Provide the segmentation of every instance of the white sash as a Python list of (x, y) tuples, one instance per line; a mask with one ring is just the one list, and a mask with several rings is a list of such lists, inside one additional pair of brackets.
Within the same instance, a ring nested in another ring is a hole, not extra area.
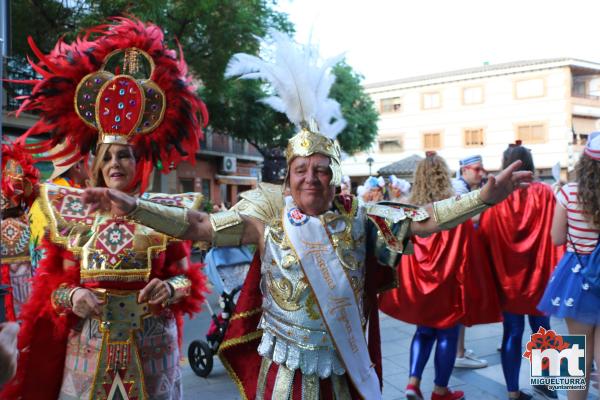
[(305, 215), (294, 205), (292, 199), (288, 196), (283, 217), (283, 223), (287, 236), (314, 293), (324, 322), (341, 358), (347, 372), (355, 387), (363, 399), (382, 399), (379, 380), (370, 358), (366, 341), (362, 328), (359, 310), (353, 290), (341, 263), (336, 254), (325, 228), (319, 219)]

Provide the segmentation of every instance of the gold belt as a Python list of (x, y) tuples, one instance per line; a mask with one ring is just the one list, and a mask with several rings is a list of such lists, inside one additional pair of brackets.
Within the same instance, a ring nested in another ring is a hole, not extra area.
[(146, 400), (147, 398), (142, 366), (134, 333), (143, 328), (143, 320), (151, 315), (149, 305), (145, 303), (138, 303), (139, 290), (91, 289), (103, 303), (101, 316), (95, 318), (100, 321), (99, 329), (103, 336), (98, 366), (94, 380), (90, 399), (96, 399), (105, 400), (113, 397), (115, 391), (120, 391), (122, 398), (136, 398), (140, 400)]
[(108, 342), (110, 343), (127, 341), (133, 332), (142, 328), (143, 320), (150, 315), (150, 308), (147, 302), (138, 303), (139, 290), (91, 289), (102, 302), (102, 314), (97, 318), (100, 322), (100, 331), (103, 333), (108, 333)]

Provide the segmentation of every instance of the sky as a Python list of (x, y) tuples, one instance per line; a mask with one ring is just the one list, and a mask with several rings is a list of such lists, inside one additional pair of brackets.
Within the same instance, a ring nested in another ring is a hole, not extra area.
[(596, 0), (344, 0), (279, 0), (278, 9), (287, 13), (296, 27), (296, 41), (304, 43), (310, 39), (318, 44), (323, 57), (330, 57), (344, 52), (348, 63), (365, 77), (365, 84), (483, 65), (542, 58), (572, 57), (600, 63), (600, 1)]

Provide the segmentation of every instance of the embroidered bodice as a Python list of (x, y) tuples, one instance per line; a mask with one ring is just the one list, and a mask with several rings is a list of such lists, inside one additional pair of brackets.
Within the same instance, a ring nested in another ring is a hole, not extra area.
[[(109, 214), (100, 212), (90, 212), (90, 208), (84, 205), (81, 198), (82, 190), (68, 187), (47, 184), (42, 186), (41, 195), (41, 207), (49, 222), (50, 240), (64, 246), (80, 258), (81, 282), (100, 281), (121, 281), (125, 282), (144, 281), (149, 279), (153, 260), (164, 252), (169, 242), (177, 240), (123, 217), (115, 217)], [(163, 194), (145, 194), (141, 197), (166, 205), (193, 208), (199, 208), (202, 195), (192, 194), (173, 195)]]

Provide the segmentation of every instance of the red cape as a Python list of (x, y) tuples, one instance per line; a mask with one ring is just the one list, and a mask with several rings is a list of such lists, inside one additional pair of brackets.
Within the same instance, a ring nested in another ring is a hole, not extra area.
[(412, 237), (415, 254), (403, 255), (397, 267), (398, 287), (381, 295), (379, 304), (382, 311), (395, 318), (413, 324), (443, 329), (459, 324), (469, 325), (497, 322), (501, 320), (500, 308), (490, 267), (482, 253), (481, 245), (475, 234), (475, 230), (470, 220), (451, 230), (437, 233), (426, 238)]
[[(63, 269), (63, 259), (76, 261), (70, 252), (44, 239), (43, 245), (46, 250), (46, 255), (42, 260), (33, 280), (31, 297), (23, 307), (20, 316), (22, 323), (18, 338), (19, 359), (16, 376), (1, 389), (0, 399), (39, 400), (54, 400), (58, 397), (62, 382), (68, 334), (79, 318), (73, 314), (59, 315), (53, 307), (50, 300), (52, 292), (63, 283), (71, 285), (80, 285), (79, 267)], [(192, 282), (192, 293), (178, 304), (172, 306), (178, 324), (180, 339), (183, 313), (191, 314), (199, 311), (206, 291), (205, 278), (200, 269), (200, 265), (190, 263), (188, 270), (185, 274)], [(160, 256), (153, 260), (155, 262), (150, 279), (157, 277), (163, 279), (175, 275), (175, 261), (187, 256), (189, 261), (189, 244), (182, 242), (174, 242)]]
[(479, 231), (494, 271), (503, 310), (512, 313), (521, 314), (544, 315), (535, 309), (543, 294), (552, 272), (564, 251), (564, 246), (553, 246), (550, 235), (555, 201), (554, 194), (548, 185), (535, 181), (529, 188), (516, 191), (501, 203), (487, 210), (481, 215)]
[[(261, 358), (257, 351), (262, 335), (262, 331), (257, 329), (262, 313), (262, 295), (260, 290), (261, 266), (260, 255), (256, 252), (236, 306), (235, 313), (231, 319), (223, 341), (220, 346), (218, 352), (220, 359), (239, 389), (243, 399), (254, 399), (256, 395), (258, 376), (260, 370)], [(377, 302), (377, 288), (390, 280), (392, 274), (386, 273), (391, 269), (377, 264), (373, 258), (367, 260), (366, 266), (365, 289), (366, 295), (365, 312), (369, 319), (368, 336), (368, 343), (369, 353), (380, 380), (382, 383), (382, 373), (378, 310), (376, 306)]]

